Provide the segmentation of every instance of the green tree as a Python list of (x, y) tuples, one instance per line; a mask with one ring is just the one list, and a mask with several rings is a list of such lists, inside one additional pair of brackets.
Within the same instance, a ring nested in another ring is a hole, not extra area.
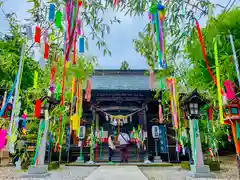
[(120, 70), (129, 70), (129, 68), (130, 70), (129, 65), (127, 61), (122, 61), (121, 65)]
[[(238, 60), (240, 57), (239, 51), (240, 47), (240, 37), (239, 33), (240, 31), (238, 19), (240, 15), (240, 9), (235, 9), (225, 14), (221, 14), (215, 19), (217, 20), (211, 19), (206, 27), (202, 28), (202, 32), (205, 44), (205, 48), (207, 53), (207, 58), (212, 71), (215, 76), (215, 66), (213, 40), (215, 38), (217, 39), (218, 47), (218, 53), (220, 68), (221, 87), (223, 87), (223, 81), (228, 79), (236, 82), (236, 72), (235, 67), (233, 61), (233, 54), (231, 46), (229, 39), (229, 34), (232, 33), (234, 40), (235, 48), (237, 52)], [(198, 87), (199, 90), (203, 90), (208, 92), (209, 94), (208, 98), (215, 100), (217, 99), (216, 93), (217, 89), (207, 70), (205, 62), (202, 53), (200, 45), (196, 31), (193, 31), (193, 40), (188, 41), (187, 45), (185, 48), (185, 58), (189, 59), (189, 67), (186, 74), (185, 78), (189, 87)]]

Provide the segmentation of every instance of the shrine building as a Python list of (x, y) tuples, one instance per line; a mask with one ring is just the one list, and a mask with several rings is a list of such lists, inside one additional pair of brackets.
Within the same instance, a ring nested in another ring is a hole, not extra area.
[[(159, 104), (157, 99), (154, 98), (156, 92), (149, 89), (149, 78), (146, 74), (147, 70), (95, 70), (95, 71), (91, 78), (92, 91), (91, 92), (91, 102), (84, 101), (81, 125), (86, 127), (86, 132), (83, 140), (80, 145), (76, 134), (72, 133), (70, 151), (70, 161), (75, 161), (79, 157), (80, 147), (82, 144), (84, 160), (87, 160), (90, 153), (90, 145), (89, 141), (90, 137), (91, 125), (93, 125), (96, 137), (96, 140), (94, 144), (94, 162), (103, 162), (108, 161), (108, 137), (114, 131), (118, 133), (125, 132), (129, 134), (132, 142), (128, 150), (129, 162), (143, 162), (147, 155), (150, 158), (156, 155), (156, 151), (163, 161), (170, 162), (174, 162), (179, 161), (179, 155), (176, 151), (176, 137), (174, 128), (172, 127), (171, 118), (169, 116), (170, 123), (159, 124), (158, 111)], [(160, 132), (160, 137), (157, 141), (157, 146), (155, 147), (156, 139), (153, 138), (152, 133), (152, 126), (158, 125)], [(120, 152), (118, 148), (114, 154), (113, 161), (120, 161)], [(158, 81), (156, 80), (154, 87), (159, 87)]]

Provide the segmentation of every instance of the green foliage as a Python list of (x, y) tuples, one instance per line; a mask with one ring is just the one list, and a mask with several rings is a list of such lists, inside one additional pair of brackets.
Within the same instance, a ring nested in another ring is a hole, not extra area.
[[(217, 17), (217, 20), (211, 19), (206, 27), (202, 29), (203, 36), (207, 53), (207, 58), (212, 71), (215, 75), (215, 64), (213, 48), (213, 38), (217, 38), (218, 46), (218, 53), (220, 67), (221, 79), (221, 85), (223, 88), (223, 81), (228, 79), (236, 82), (236, 74), (235, 68), (232, 57), (232, 50), (229, 38), (230, 32), (233, 36), (235, 45), (235, 49), (237, 50), (238, 57), (240, 57), (239, 51), (240, 47), (240, 38), (239, 31), (240, 31), (238, 19), (240, 15), (240, 9), (236, 8), (228, 13)], [(200, 44), (197, 36), (197, 32), (194, 31), (192, 40), (188, 42), (185, 48), (186, 55), (185, 58), (189, 59), (191, 67), (185, 77), (190, 87), (198, 87), (199, 90), (203, 90), (209, 92), (208, 98), (215, 100), (217, 99), (216, 92), (216, 87), (211, 78), (207, 70), (203, 56), (201, 50)]]
[(130, 70), (129, 65), (127, 61), (123, 61), (121, 65), (120, 70), (129, 70), (129, 68)]

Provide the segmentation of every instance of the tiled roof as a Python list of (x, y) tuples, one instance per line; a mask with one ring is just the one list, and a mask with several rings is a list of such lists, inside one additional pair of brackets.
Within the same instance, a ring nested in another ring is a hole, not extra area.
[(104, 70), (106, 71), (101, 70), (97, 70), (94, 74), (91, 79), (92, 81), (92, 89), (97, 89), (101, 90), (105, 89), (106, 90), (149, 90), (149, 77), (143, 73), (147, 71), (145, 70), (128, 70), (124, 71), (116, 70)]

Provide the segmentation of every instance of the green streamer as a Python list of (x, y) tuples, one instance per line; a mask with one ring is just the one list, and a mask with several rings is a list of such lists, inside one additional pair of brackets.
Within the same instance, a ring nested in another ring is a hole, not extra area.
[(56, 27), (60, 28), (62, 25), (62, 15), (61, 11), (57, 11), (56, 13), (56, 17), (55, 22)]
[(36, 161), (38, 155), (39, 147), (40, 149), (42, 135), (45, 128), (45, 121), (43, 120), (41, 120), (39, 127), (39, 131), (37, 139), (37, 144), (35, 149), (35, 153), (34, 157), (32, 161), (32, 165), (33, 165), (37, 162)]
[(237, 140), (240, 140), (240, 127), (238, 121), (236, 121), (236, 136)]
[[(159, 22), (157, 16), (158, 18), (158, 12), (157, 11), (153, 14), (155, 15), (154, 20), (154, 22), (156, 26), (155, 25), (156, 29), (156, 34), (158, 49), (158, 55), (160, 61), (161, 58), (161, 53), (160, 48), (161, 50), (160, 45), (160, 37), (159, 26)], [(160, 64), (161, 66), (161, 62), (159, 62)]]

